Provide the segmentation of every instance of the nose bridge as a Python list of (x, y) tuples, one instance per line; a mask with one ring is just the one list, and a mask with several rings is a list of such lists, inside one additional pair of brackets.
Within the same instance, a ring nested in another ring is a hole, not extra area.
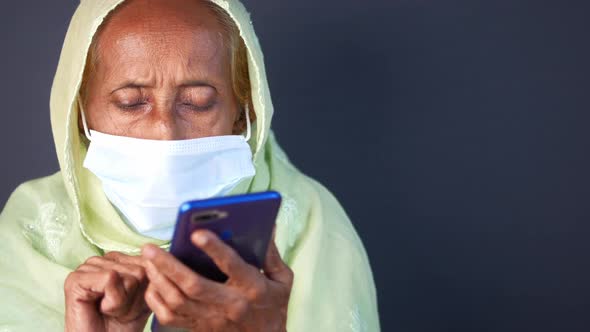
[(157, 139), (162, 140), (177, 140), (182, 139), (182, 134), (178, 125), (177, 124), (176, 114), (174, 104), (174, 102), (166, 101), (161, 101), (163, 102), (156, 103), (151, 113), (152, 121), (154, 125), (153, 132)]

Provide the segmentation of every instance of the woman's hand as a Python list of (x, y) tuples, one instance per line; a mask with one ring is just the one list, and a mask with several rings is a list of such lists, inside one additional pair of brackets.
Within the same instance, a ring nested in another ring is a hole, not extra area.
[(145, 257), (147, 274), (150, 281), (145, 297), (147, 303), (157, 317), (161, 325), (188, 329), (192, 331), (237, 331), (244, 332), (255, 331), (286, 332), (287, 310), (293, 279), (293, 273), (281, 259), (275, 244), (271, 241), (265, 262), (264, 273), (242, 260), (235, 251), (224, 243), (213, 233), (201, 230), (192, 234), (192, 242), (210, 256), (216, 264), (229, 278), (224, 284), (212, 281), (194, 272), (168, 253), (153, 245), (144, 246), (142, 255)]
[(142, 331), (148, 319), (150, 312), (144, 300), (144, 294), (147, 287), (147, 280), (142, 257), (128, 256), (114, 251), (102, 257), (91, 257), (67, 277), (65, 284), (66, 314), (66, 331), (84, 332), (89, 331), (107, 332), (112, 331), (131, 332)]

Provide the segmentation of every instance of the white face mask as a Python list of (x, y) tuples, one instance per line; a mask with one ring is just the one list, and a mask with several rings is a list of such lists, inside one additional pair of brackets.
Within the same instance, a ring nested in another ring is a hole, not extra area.
[(220, 136), (174, 141), (150, 140), (116, 136), (88, 130), (84, 112), (80, 106), (85, 133), (91, 142), (83, 165), (97, 176), (102, 182), (104, 193), (110, 201), (123, 215), (128, 223), (139, 233), (164, 240), (169, 240), (172, 235), (179, 207), (185, 201), (209, 198), (226, 194), (236, 187), (242, 180), (253, 177), (255, 173), (250, 146), (247, 142), (251, 134), (249, 113), (246, 107), (247, 131), (246, 139), (242, 135)]

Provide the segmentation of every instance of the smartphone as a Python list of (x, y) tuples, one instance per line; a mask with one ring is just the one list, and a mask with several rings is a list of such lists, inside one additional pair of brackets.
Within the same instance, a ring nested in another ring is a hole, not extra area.
[(267, 251), (281, 202), (281, 197), (279, 193), (272, 191), (254, 193), (187, 202), (181, 205), (170, 249), (170, 253), (193, 270), (203, 276), (215, 281), (222, 282), (226, 281), (227, 277), (206, 254), (191, 242), (191, 235), (195, 230), (206, 229), (213, 232), (238, 253), (244, 261), (260, 269), (263, 267)]
[[(279, 193), (272, 191), (192, 201), (187, 202), (181, 205), (170, 249), (170, 253), (194, 271), (205, 277), (215, 281), (222, 282), (226, 281), (227, 277), (206, 254), (191, 242), (191, 235), (195, 230), (206, 229), (213, 232), (238, 253), (244, 261), (262, 270), (281, 201), (281, 197)], [(155, 316), (150, 329), (154, 332), (162, 330)]]

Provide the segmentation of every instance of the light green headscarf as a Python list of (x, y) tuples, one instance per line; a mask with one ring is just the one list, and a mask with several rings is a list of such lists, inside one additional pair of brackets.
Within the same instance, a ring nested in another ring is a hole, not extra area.
[[(82, 166), (87, 148), (79, 135), (77, 98), (88, 51), (93, 36), (107, 14), (125, 0), (83, 0), (73, 16), (64, 44), (51, 95), (51, 122), (61, 171), (51, 176), (22, 184), (11, 196), (0, 217), (0, 331), (59, 331), (64, 329), (64, 302), (63, 285), (66, 275), (89, 258), (113, 250), (135, 255), (143, 244), (151, 242), (167, 248), (167, 243), (142, 236), (128, 227), (103, 194), (99, 180)], [(270, 127), (273, 110), (261, 49), (247, 11), (238, 0), (210, 0), (227, 11), (237, 24), (248, 49), (253, 104), (257, 117), (251, 142), (257, 175), (249, 182), (241, 184), (233, 193), (277, 190), (283, 195), (283, 202), (277, 222), (276, 243), (283, 258), (296, 274), (288, 310), (288, 330), (292, 332), (344, 332), (379, 331), (379, 325), (375, 287), (368, 259), (362, 244), (345, 212), (331, 193), (318, 183), (299, 172), (289, 161), (275, 140)]]

